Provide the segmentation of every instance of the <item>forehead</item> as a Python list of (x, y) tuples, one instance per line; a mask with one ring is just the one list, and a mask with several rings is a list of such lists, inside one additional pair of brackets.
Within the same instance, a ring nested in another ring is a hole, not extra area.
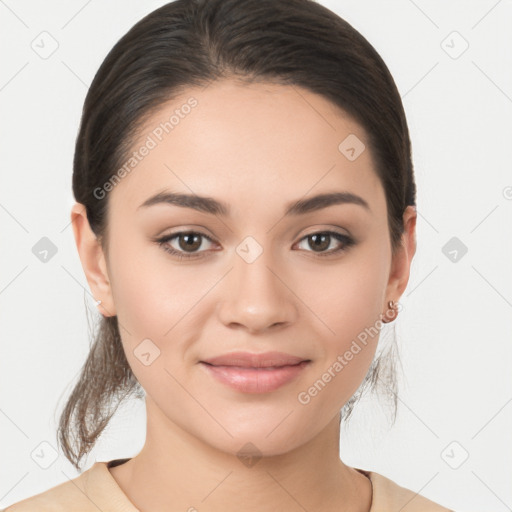
[(146, 119), (124, 163), (122, 177), (110, 193), (110, 211), (132, 216), (147, 198), (163, 190), (216, 197), (240, 210), (250, 205), (253, 212), (256, 207), (268, 210), (274, 204), (278, 210), (291, 200), (331, 190), (345, 190), (364, 197), (374, 212), (381, 212), (385, 205), (384, 192), (375, 171), (364, 129), (326, 98), (297, 86), (263, 83), (243, 84), (228, 80), (212, 83), (205, 88), (192, 87), (161, 106)]

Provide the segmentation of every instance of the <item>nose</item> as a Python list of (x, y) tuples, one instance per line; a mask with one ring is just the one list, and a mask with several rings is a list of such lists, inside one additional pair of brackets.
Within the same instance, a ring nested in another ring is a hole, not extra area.
[(293, 291), (293, 283), (287, 283), (286, 277), (276, 269), (268, 254), (265, 250), (255, 261), (249, 262), (237, 254), (234, 255), (234, 264), (232, 269), (226, 277), (222, 289), (220, 290), (221, 296), (217, 303), (217, 311), (220, 321), (229, 328), (235, 328), (244, 329), (253, 334), (273, 329), (282, 328), (295, 322), (298, 312)]

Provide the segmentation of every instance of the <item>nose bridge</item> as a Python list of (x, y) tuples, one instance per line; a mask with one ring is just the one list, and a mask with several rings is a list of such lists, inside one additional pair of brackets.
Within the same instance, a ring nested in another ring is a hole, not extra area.
[(272, 257), (273, 251), (269, 248), (265, 248), (253, 236), (248, 236), (237, 246), (233, 255), (233, 270), (229, 273), (228, 284), (229, 288), (222, 296), (219, 311), (221, 319), (226, 325), (233, 324), (240, 324), (252, 331), (263, 330), (277, 324), (286, 324), (294, 320), (296, 313), (293, 295), (280, 278), (275, 259)]

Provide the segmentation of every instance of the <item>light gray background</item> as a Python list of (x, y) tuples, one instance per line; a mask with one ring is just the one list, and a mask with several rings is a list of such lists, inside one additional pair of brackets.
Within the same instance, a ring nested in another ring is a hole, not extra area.
[[(512, 1), (326, 0), (320, 2), (341, 15), (372, 43), (388, 65), (403, 98), (411, 134), (418, 193), (418, 248), (396, 326), (403, 368), (397, 424), (390, 430), (379, 403), (372, 398), (361, 403), (348, 430), (342, 432), (341, 456), (348, 465), (380, 472), (394, 481), (458, 511), (512, 511), (512, 363), (512, 235)], [(0, 38), (3, 51), (0, 71), (1, 149), (0, 227), (2, 236), (0, 287), (0, 508), (78, 475), (61, 454), (46, 470), (40, 466), (52, 462), (57, 418), (90, 345), (84, 298), (92, 315), (98, 318), (75, 246), (70, 223), (72, 158), (83, 100), (93, 76), (109, 50), (134, 23), (165, 1), (0, 1)], [(87, 461), (135, 456), (145, 439), (144, 404), (135, 402), (124, 407)], [(44, 264), (31, 251), (42, 237), (50, 238), (58, 252)], [(467, 247), (467, 253), (453, 262), (442, 251), (453, 236)], [(54, 54), (43, 59), (32, 47), (51, 49), (51, 37), (59, 44)], [(470, 45), (463, 54), (463, 38)]]

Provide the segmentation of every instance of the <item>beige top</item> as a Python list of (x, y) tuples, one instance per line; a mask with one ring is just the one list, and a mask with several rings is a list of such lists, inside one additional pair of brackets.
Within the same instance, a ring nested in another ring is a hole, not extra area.
[[(0, 512), (96, 512), (100, 511), (109, 512), (139, 512), (137, 508), (133, 505), (114, 479), (108, 468), (124, 462), (129, 459), (118, 459), (105, 462), (98, 462), (75, 478), (60, 484), (43, 492), (13, 504)], [(370, 478), (373, 487), (371, 512), (453, 512), (408, 489), (401, 487), (389, 479), (377, 473), (353, 468)]]

